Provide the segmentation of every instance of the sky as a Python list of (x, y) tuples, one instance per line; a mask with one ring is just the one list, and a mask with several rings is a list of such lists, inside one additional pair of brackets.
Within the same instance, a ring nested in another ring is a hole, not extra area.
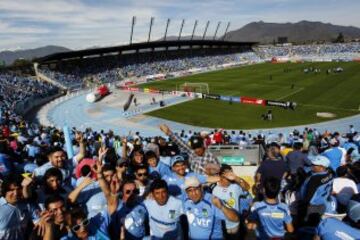
[(202, 35), (207, 21), (211, 21), (206, 35), (213, 35), (218, 21), (222, 21), (218, 35), (223, 35), (227, 22), (231, 22), (229, 30), (235, 30), (253, 21), (276, 22), (276, 23), (297, 22), (302, 20), (319, 21), (340, 25), (360, 27), (360, 0), (116, 0), (0, 0), (0, 50), (29, 49), (49, 45), (57, 45), (67, 47), (71, 49), (82, 49), (91, 47), (110, 46), (129, 43), (132, 16), (137, 16), (136, 21), (133, 42), (139, 42), (147, 39), (149, 23), (151, 16), (155, 18), (151, 39), (155, 40), (163, 37), (167, 19), (171, 18), (168, 35), (178, 35), (182, 19), (185, 19), (183, 35), (191, 35), (194, 21), (198, 20), (196, 35)]

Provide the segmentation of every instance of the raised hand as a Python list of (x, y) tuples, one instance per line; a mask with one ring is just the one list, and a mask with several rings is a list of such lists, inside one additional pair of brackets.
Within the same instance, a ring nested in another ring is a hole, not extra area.
[(93, 166), (92, 165), (92, 170), (97, 174), (102, 174), (102, 168), (103, 166), (100, 160), (97, 160)]
[(166, 135), (170, 135), (171, 133), (171, 131), (169, 127), (165, 124), (161, 124), (160, 126), (160, 130), (166, 134)]
[(80, 186), (84, 188), (94, 182), (94, 180), (92, 178), (88, 177), (84, 177), (82, 183), (81, 181)]
[(234, 181), (237, 177), (234, 172), (230, 171), (226, 172), (223, 174), (224, 177), (230, 181)]
[(21, 186), (25, 188), (30, 186), (33, 182), (34, 173), (31, 177), (29, 176), (25, 176), (24, 174), (24, 179), (22, 181)]
[(101, 163), (104, 159), (108, 150), (109, 149), (105, 146), (103, 145), (99, 148), (98, 155), (99, 160)]
[(35, 224), (34, 228), (37, 232), (37, 235), (43, 237), (47, 228), (51, 227), (51, 226), (53, 219), (53, 213), (49, 211), (46, 210), (40, 213), (40, 220), (39, 222)]
[(83, 133), (78, 131), (75, 133), (75, 140), (79, 143), (83, 142), (84, 140)]

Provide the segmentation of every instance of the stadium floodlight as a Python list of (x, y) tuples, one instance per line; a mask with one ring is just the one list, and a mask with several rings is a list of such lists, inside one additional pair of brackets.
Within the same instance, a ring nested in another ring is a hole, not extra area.
[(167, 33), (170, 22), (170, 18), (168, 18), (167, 21), (165, 32), (164, 37), (164, 41), (166, 41)]
[(134, 29), (134, 25), (136, 24), (136, 16), (133, 16), (132, 21), (131, 29), (130, 40), (130, 46), (132, 43)]
[(202, 39), (203, 41), (205, 39), (208, 27), (209, 27), (210, 21), (207, 21), (206, 25)]
[(151, 36), (152, 27), (154, 22), (154, 17), (151, 17), (149, 29), (148, 40), (148, 42), (150, 42)]
[(178, 40), (182, 39), (181, 38), (182, 31), (185, 23), (185, 19), (183, 19), (182, 22), (179, 33)]
[(217, 33), (220, 26), (221, 25), (221, 21), (219, 21), (217, 25), (213, 39), (214, 41), (216, 39)]
[(193, 39), (195, 32), (198, 22), (198, 20), (195, 20), (195, 21), (192, 34), (191, 36), (191, 40), (193, 40)]
[(230, 26), (230, 22), (228, 22), (227, 27), (226, 26), (225, 32), (222, 39), (224, 42), (225, 38), (225, 37), (227, 33)]

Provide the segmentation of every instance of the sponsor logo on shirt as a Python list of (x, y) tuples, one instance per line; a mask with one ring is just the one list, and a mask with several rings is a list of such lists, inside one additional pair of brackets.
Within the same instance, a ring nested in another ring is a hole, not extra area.
[(175, 210), (169, 210), (168, 217), (171, 219), (175, 219)]

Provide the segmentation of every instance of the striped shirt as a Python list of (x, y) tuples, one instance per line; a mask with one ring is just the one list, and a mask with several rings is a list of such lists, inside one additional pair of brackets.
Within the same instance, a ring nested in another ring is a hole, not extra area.
[(189, 155), (189, 159), (190, 167), (193, 172), (202, 174), (206, 174), (205, 168), (207, 164), (213, 164), (220, 165), (219, 161), (210, 151), (206, 150), (203, 156), (199, 156), (195, 154), (194, 150), (190, 148), (190, 146), (184, 142), (181, 138), (174, 134), (171, 134), (170, 137), (174, 142), (176, 144), (177, 144), (180, 149), (185, 152)]

